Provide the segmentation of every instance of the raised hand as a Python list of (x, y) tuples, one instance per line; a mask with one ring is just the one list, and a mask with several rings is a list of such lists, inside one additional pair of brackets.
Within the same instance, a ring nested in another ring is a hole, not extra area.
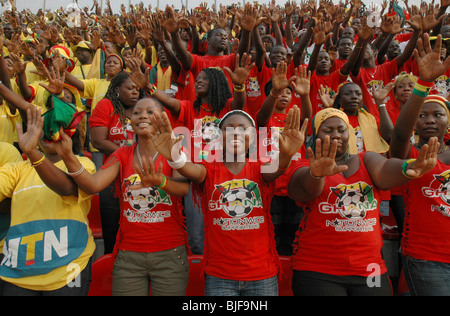
[(297, 79), (297, 78), (298, 77), (294, 76), (289, 79), (286, 78), (287, 69), (287, 65), (285, 62), (281, 62), (277, 64), (276, 69), (272, 68), (272, 86), (273, 94), (276, 95), (280, 93), (284, 89), (288, 87), (293, 81)]
[[(152, 157), (141, 157), (140, 161), (142, 162), (142, 166), (137, 163), (133, 164), (135, 171), (139, 175), (140, 179), (140, 184), (131, 185), (129, 189), (134, 190), (151, 187), (159, 185), (163, 182), (164, 178), (162, 171), (162, 163), (160, 163), (157, 170), (156, 170)], [(139, 155), (139, 153), (136, 154)]]
[(419, 154), (416, 160), (408, 165), (406, 172), (407, 176), (414, 178), (418, 178), (422, 176), (432, 170), (435, 166), (437, 162), (437, 156), (440, 146), (440, 144), (437, 137), (431, 137), (427, 144), (423, 145)]
[(170, 161), (174, 161), (178, 159), (180, 154), (181, 148), (181, 143), (183, 136), (181, 135), (177, 137), (173, 134), (173, 132), (170, 121), (166, 113), (159, 114), (158, 112), (154, 112), (151, 117), (151, 123), (153, 128), (150, 136), (153, 142), (156, 149), (166, 160)]
[(294, 89), (295, 92), (300, 95), (309, 95), (310, 89), (310, 85), (311, 71), (308, 71), (306, 66), (299, 66), (295, 71), (296, 78), (293, 82), (292, 80), (292, 85)]
[(308, 155), (310, 163), (310, 171), (313, 176), (318, 177), (331, 176), (347, 170), (349, 166), (345, 165), (337, 165), (335, 159), (337, 151), (338, 142), (335, 139), (332, 143), (329, 136), (326, 136), (323, 145), (321, 139), (317, 138), (315, 146), (315, 154), (309, 146), (308, 151)]
[(49, 93), (56, 95), (60, 95), (63, 91), (64, 85), (65, 75), (64, 71), (62, 74), (58, 71), (56, 71), (54, 67), (50, 66), (51, 67), (47, 70), (48, 69), (44, 67), (45, 73), (48, 79), (49, 83), (48, 85), (47, 85), (43, 83), (39, 83), (39, 85), (46, 89)]
[(321, 83), (320, 87), (319, 91), (318, 91), (320, 99), (322, 103), (322, 107), (325, 108), (329, 108), (333, 107), (334, 102), (337, 96), (337, 93), (334, 93), (334, 90), (331, 96), (330, 92), (333, 90), (327, 86), (323, 86)]
[(41, 138), (44, 119), (41, 115), (41, 110), (34, 106), (31, 106), (27, 111), (27, 129), (26, 133), (23, 133), (22, 124), (16, 124), (19, 145), (23, 152), (28, 156), (34, 151), (37, 150), (39, 142)]
[(227, 71), (234, 85), (240, 85), (244, 84), (248, 77), (251, 69), (255, 66), (255, 63), (251, 63), (251, 56), (247, 55), (247, 53), (244, 53), (241, 59), (239, 54), (235, 54), (235, 69), (233, 73), (228, 67), (224, 67), (225, 71)]
[(386, 98), (391, 90), (393, 90), (394, 86), (394, 83), (391, 82), (386, 85), (387, 86), (381, 85), (373, 86), (372, 89), (372, 94), (375, 100), (377, 105), (384, 103)]
[(285, 126), (282, 133), (279, 137), (279, 148), (280, 152), (288, 157), (291, 157), (297, 153), (300, 149), (304, 142), (305, 138), (305, 134), (308, 122), (308, 119), (305, 119), (300, 129), (300, 110), (296, 104), (289, 111), (286, 120)]
[(441, 54), (442, 40), (442, 36), (440, 33), (438, 36), (433, 50), (431, 46), (428, 33), (424, 33), (423, 39), (418, 39), (417, 44), (418, 48), (414, 50), (414, 55), (417, 62), (418, 67), (419, 71), (419, 78), (425, 81), (432, 82), (436, 80), (440, 76), (445, 73), (450, 66), (450, 59), (449, 55), (443, 62), (440, 58)]

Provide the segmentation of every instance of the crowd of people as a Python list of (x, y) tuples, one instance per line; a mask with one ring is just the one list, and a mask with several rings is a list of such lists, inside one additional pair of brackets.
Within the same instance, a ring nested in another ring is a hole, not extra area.
[[(189, 254), (203, 255), (202, 280), (206, 296), (277, 296), (281, 269), (280, 256), (291, 257), (293, 295), (393, 295), (392, 285), (382, 253), (382, 218), (392, 213), (401, 236), (402, 269), (411, 295), (450, 295), (450, 168), (450, 124), (450, 60), (447, 43), (450, 38), (449, 0), (413, 5), (386, 0), (378, 6), (357, 0), (334, 3), (330, 0), (288, 1), (282, 7), (274, 2), (214, 7), (204, 3), (192, 10), (168, 6), (163, 10), (140, 4), (113, 12), (108, 0), (104, 10), (93, 0), (92, 8), (62, 8), (52, 12), (17, 10), (13, 4), (3, 14), (0, 41), (0, 228), (1, 239), (0, 295), (88, 295), (96, 244), (88, 220), (93, 195), (99, 194), (104, 253), (113, 255), (112, 295), (185, 296), (189, 278)], [(370, 286), (369, 278), (376, 278), (376, 286)]]

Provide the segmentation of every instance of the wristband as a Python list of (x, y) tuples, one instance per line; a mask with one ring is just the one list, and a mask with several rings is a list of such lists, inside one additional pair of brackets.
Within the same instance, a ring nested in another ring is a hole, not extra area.
[(163, 176), (163, 180), (162, 183), (156, 186), (157, 187), (160, 189), (164, 189), (167, 184), (167, 178), (164, 174)]
[(46, 158), (44, 154), (43, 157), (37, 161), (35, 162), (31, 162), (30, 160), (30, 163), (32, 167), (36, 167), (43, 163), (43, 162), (45, 159)]
[(157, 89), (155, 85), (152, 85), (152, 87), (148, 93), (145, 94), (148, 96), (152, 96), (156, 93)]
[(386, 104), (385, 105), (384, 103), (377, 106), (379, 107), (377, 108), (386, 107)]
[(424, 98), (428, 97), (429, 92), (423, 91), (416, 89), (417, 85), (417, 83), (412, 92), (412, 93), (420, 97), (424, 97)]
[(418, 84), (422, 86), (428, 87), (432, 87), (433, 86), (435, 82), (434, 81), (430, 82), (425, 81), (421, 79), (418, 79), (416, 83), (416, 85)]
[(415, 177), (412, 177), (410, 176), (406, 173), (408, 165), (413, 162), (417, 160), (415, 159), (410, 159), (405, 161), (404, 161), (402, 165), (402, 173), (406, 178), (411, 179), (415, 179)]
[(183, 167), (186, 164), (187, 160), (186, 154), (183, 151), (182, 153), (181, 151), (179, 159), (175, 161), (168, 161), (169, 166), (173, 168), (174, 169), (179, 169)]

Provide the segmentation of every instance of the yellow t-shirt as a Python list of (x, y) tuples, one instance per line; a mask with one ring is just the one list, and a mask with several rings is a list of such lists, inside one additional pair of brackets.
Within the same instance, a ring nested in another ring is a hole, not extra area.
[(17, 109), (13, 115), (8, 105), (4, 102), (0, 107), (0, 142), (5, 142), (11, 144), (18, 141), (18, 136), (15, 124), (17, 123), (21, 124), (22, 121), (18, 110)]
[(88, 79), (82, 80), (84, 84), (84, 91), (80, 92), (81, 97), (87, 99), (92, 99), (91, 112), (93, 111), (96, 105), (100, 100), (104, 98), (105, 95), (108, 90), (110, 83), (107, 79), (98, 79), (94, 78), (92, 79)]
[[(78, 79), (81, 80), (86, 79), (88, 78), (88, 74), (90, 70), (91, 66), (91, 64), (86, 65), (82, 65), (78, 62), (77, 62), (74, 69), (72, 70), (71, 75), (72, 75)], [(84, 77), (83, 75), (84, 73)]]
[[(26, 161), (13, 164), (7, 164), (0, 168), (0, 201), (8, 197), (12, 197), (11, 210), (11, 225), (6, 236), (4, 247), (4, 253), (5, 257), (0, 267), (0, 276), (3, 280), (21, 287), (37, 291), (52, 291), (63, 287), (76, 278), (86, 266), (95, 250), (95, 244), (88, 222), (88, 216), (92, 197), (79, 189), (78, 196), (60, 196), (45, 185), (34, 168)], [(88, 172), (94, 173), (96, 169), (92, 161), (85, 157), (78, 157), (79, 161), (83, 164)], [(54, 165), (63, 171), (67, 171), (63, 161), (59, 161)]]
[[(20, 162), (23, 161), (22, 157), (20, 153), (17, 148), (10, 144), (6, 142), (0, 142), (0, 167), (8, 163)], [(9, 227), (10, 217), (10, 212), (6, 213), (0, 213), (0, 253), (3, 249), (4, 238)]]

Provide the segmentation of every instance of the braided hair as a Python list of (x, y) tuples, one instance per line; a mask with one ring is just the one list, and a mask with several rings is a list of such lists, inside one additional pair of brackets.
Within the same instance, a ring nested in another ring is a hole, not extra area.
[[(217, 114), (215, 115), (220, 115), (221, 110), (224, 108), (227, 102), (232, 96), (229, 85), (228, 81), (224, 73), (221, 69), (213, 68), (206, 68), (202, 70), (206, 75), (209, 81), (208, 96), (208, 105), (210, 106), (211, 112)], [(200, 96), (194, 101), (194, 109), (198, 114), (202, 104)]]
[[(130, 78), (127, 72), (121, 71), (112, 79), (104, 98), (110, 100), (113, 106), (115, 114), (119, 114), (121, 123), (124, 124), (126, 120), (125, 108), (121, 101), (119, 96), (117, 92), (116, 93), (116, 88), (121, 86), (126, 80)], [(139, 100), (144, 96), (143, 92), (139, 89)]]

